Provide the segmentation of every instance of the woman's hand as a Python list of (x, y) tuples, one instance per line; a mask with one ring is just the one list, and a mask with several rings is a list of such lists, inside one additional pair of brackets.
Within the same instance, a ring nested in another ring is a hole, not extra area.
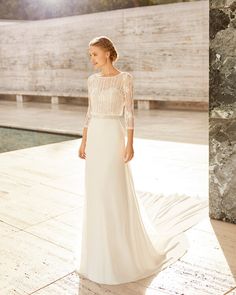
[(124, 155), (124, 159), (125, 163), (126, 163), (132, 159), (134, 155), (134, 151), (133, 146), (132, 144), (127, 144), (125, 148)]
[(86, 155), (85, 150), (86, 144), (83, 142), (82, 141), (78, 152), (78, 156), (83, 159), (86, 159)]

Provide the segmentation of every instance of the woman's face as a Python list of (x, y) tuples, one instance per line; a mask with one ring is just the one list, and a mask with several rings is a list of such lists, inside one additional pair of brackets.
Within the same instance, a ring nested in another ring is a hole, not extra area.
[(100, 68), (100, 67), (105, 65), (107, 62), (108, 61), (107, 54), (104, 50), (97, 46), (90, 46), (89, 49), (89, 54), (91, 62), (95, 68)]

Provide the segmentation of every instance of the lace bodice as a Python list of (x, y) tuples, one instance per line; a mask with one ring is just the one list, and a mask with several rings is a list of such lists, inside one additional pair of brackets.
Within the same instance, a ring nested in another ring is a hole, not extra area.
[(99, 74), (95, 73), (89, 76), (87, 80), (88, 94), (88, 107), (84, 123), (84, 127), (88, 127), (92, 115), (111, 115), (124, 116), (126, 129), (134, 129), (134, 111), (133, 88), (133, 77), (130, 73), (126, 72), (121, 72), (114, 76), (106, 77)]

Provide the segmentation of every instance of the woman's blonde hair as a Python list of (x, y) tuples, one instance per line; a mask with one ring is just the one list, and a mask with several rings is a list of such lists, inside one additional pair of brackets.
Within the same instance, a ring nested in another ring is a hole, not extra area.
[(115, 62), (118, 58), (118, 53), (113, 43), (108, 37), (104, 36), (98, 36), (100, 37), (96, 37), (89, 42), (89, 46), (98, 46), (106, 51), (109, 51), (110, 53), (110, 57), (109, 57), (111, 62)]

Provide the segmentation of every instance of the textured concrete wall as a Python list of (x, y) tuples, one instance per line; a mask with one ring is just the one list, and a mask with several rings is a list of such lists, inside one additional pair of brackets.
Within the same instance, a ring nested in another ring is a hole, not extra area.
[(212, 218), (219, 219), (236, 223), (236, 1), (228, 0), (220, 0), (216, 1), (212, 1), (210, 5), (210, 102), (210, 135), (210, 204), (210, 215)]
[(43, 0), (38, 1), (26, 0), (0, 0), (0, 19), (27, 20), (32, 20), (47, 19), (51, 18), (85, 14), (111, 10), (128, 8), (142, 6), (164, 4), (174, 3), (181, 2), (187, 2), (202, 1), (200, 0), (145, 0), (125, 1), (121, 0), (111, 1), (89, 0), (77, 1), (79, 0), (59, 0)]
[(87, 49), (89, 40), (98, 35), (106, 35), (114, 41), (121, 57), (116, 66), (122, 70), (132, 72), (135, 78), (135, 97), (148, 99), (180, 101), (195, 101), (208, 102), (208, 1), (195, 2), (181, 3), (134, 8), (62, 18), (27, 22), (0, 26), (0, 93), (10, 92), (73, 96), (82, 95), (86, 92), (86, 77), (93, 72), (89, 59)]

